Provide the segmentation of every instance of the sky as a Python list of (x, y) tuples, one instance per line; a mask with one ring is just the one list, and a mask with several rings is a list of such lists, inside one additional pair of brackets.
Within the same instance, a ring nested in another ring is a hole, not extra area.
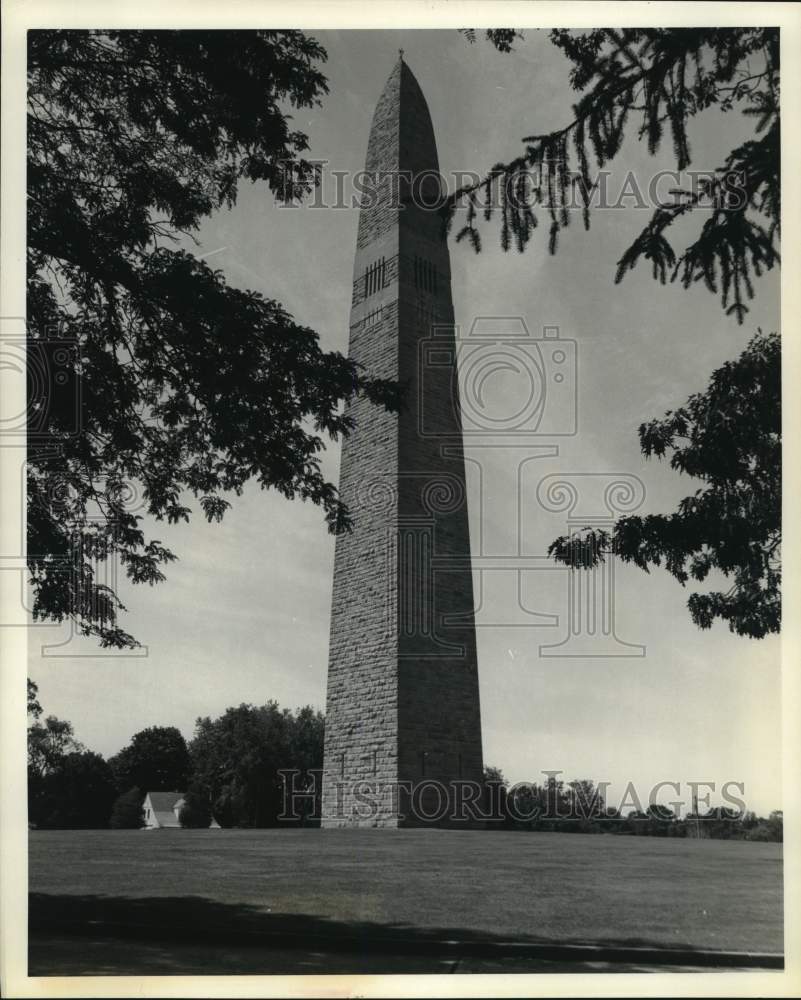
[[(781, 807), (780, 650), (778, 638), (751, 640), (731, 635), (724, 624), (702, 633), (691, 621), (685, 604), (690, 592), (663, 571), (616, 566), (615, 629), (620, 640), (644, 647), (644, 656), (554, 658), (540, 655), (540, 646), (564, 638), (567, 574), (557, 569), (529, 571), (522, 580), (525, 608), (559, 618), (558, 626), (509, 627), (508, 578), (484, 573), (485, 615), (479, 616), (478, 643), (484, 757), (512, 780), (541, 780), (545, 770), (611, 783), (611, 799), (631, 781), (642, 798), (659, 781), (687, 782), (715, 782), (712, 804), (719, 804), (723, 782), (742, 782), (747, 806), (762, 814)], [(613, 285), (616, 260), (649, 218), (649, 210), (628, 206), (594, 212), (589, 233), (575, 219), (553, 257), (547, 253), (545, 224), (524, 254), (501, 252), (496, 224), (484, 225), (482, 254), (450, 241), (456, 323), (467, 331), (477, 317), (522, 317), (534, 334), (552, 325), (575, 346), (578, 425), (574, 436), (541, 439), (555, 453), (526, 463), (518, 480), (519, 462), (533, 451), (484, 448), (481, 484), (467, 473), (473, 554), (497, 555), (543, 556), (549, 542), (566, 529), (565, 514), (546, 510), (537, 500), (537, 485), (544, 476), (569, 473), (595, 485), (607, 474), (637, 476), (644, 486), (641, 513), (667, 512), (700, 484), (640, 455), (636, 427), (704, 389), (711, 371), (739, 354), (757, 329), (779, 329), (778, 273), (761, 278), (743, 327), (725, 315), (716, 297), (700, 287), (660, 286), (641, 265), (618, 286)], [(146, 725), (175, 725), (190, 739), (197, 716), (214, 716), (241, 702), (324, 706), (334, 543), (318, 508), (249, 487), (218, 526), (197, 517), (187, 526), (154, 525), (153, 534), (179, 555), (165, 583), (151, 588), (118, 582), (126, 612), (121, 622), (146, 648), (132, 654), (109, 653), (55, 625), (30, 629), (29, 667), (45, 711), (70, 720), (85, 746), (110, 756)], [(484, 170), (521, 152), (520, 137), (564, 126), (570, 119), (569, 64), (543, 33), (531, 30), (508, 56), (481, 42), (471, 46), (456, 31), (313, 31), (328, 51), (329, 92), (321, 108), (296, 114), (295, 124), (310, 135), (310, 157), (326, 161), (324, 184), (330, 187), (332, 172), (362, 169), (372, 111), (401, 47), (429, 102), (443, 174)], [(346, 352), (357, 209), (278, 208), (264, 185), (245, 185), (235, 206), (206, 220), (194, 251), (223, 271), (229, 283), (276, 298), (301, 323), (317, 330), (324, 348)], [(752, 127), (748, 120), (710, 110), (690, 125), (693, 170), (713, 169)], [(631, 170), (644, 190), (655, 171), (674, 168), (670, 144), (651, 158), (633, 127), (608, 181), (614, 193)], [(331, 444), (324, 457), (324, 469), (336, 481), (340, 449)], [(486, 390), (497, 403), (511, 387), (500, 375)]]

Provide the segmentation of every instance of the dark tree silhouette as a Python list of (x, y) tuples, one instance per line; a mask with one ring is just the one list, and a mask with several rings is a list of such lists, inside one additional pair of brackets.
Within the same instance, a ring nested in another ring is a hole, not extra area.
[(41, 778), (55, 771), (68, 753), (81, 753), (84, 748), (75, 738), (72, 723), (49, 714), (42, 724), (37, 717), (27, 730), (27, 756), (29, 777)]
[[(320, 777), (311, 773), (322, 769), (324, 721), (322, 714), (306, 706), (295, 713), (288, 709), (281, 710), (276, 702), (271, 701), (262, 706), (242, 705), (229, 709), (217, 719), (199, 718), (196, 723), (195, 735), (189, 746), (196, 788), (209, 796), (215, 817), (221, 826), (268, 827), (276, 824), (284, 803), (285, 785), (280, 771), (295, 771), (292, 789), (296, 792), (311, 791), (312, 781)], [(301, 808), (295, 812), (306, 816), (311, 810)], [(309, 806), (313, 804), (310, 798), (302, 800)], [(314, 789), (319, 797), (319, 779)]]
[(107, 827), (115, 798), (117, 793), (112, 772), (108, 764), (100, 755), (93, 752), (72, 752), (65, 755), (54, 770), (50, 772), (39, 782), (34, 781), (29, 784), (29, 819), (39, 827), (55, 829), (98, 829)]
[(38, 698), (38, 685), (28, 678), (27, 683), (27, 713), (28, 717), (27, 746), (28, 813), (30, 822), (40, 826), (46, 813), (51, 811), (53, 795), (68, 757), (80, 757), (85, 749), (75, 738), (73, 725), (69, 722), (48, 714), (43, 723), (40, 720), (43, 710)]
[(184, 797), (184, 803), (180, 809), (179, 822), (183, 828), (194, 829), (208, 829), (212, 820), (212, 813), (209, 796), (202, 791), (190, 789)]
[(39, 719), (42, 713), (42, 707), (38, 700), (38, 685), (29, 678), (27, 680), (27, 714), (35, 721)]
[(209, 521), (218, 521), (248, 481), (321, 505), (331, 531), (348, 529), (349, 513), (319, 468), (325, 437), (336, 438), (351, 427), (340, 403), (360, 394), (390, 409), (398, 404), (397, 387), (375, 379), (340, 354), (321, 351), (316, 333), (296, 323), (276, 301), (228, 286), (222, 274), (180, 246), (214, 210), (234, 204), (240, 180), (261, 182), (279, 201), (301, 198), (314, 187), (314, 168), (303, 157), (308, 138), (292, 126), (288, 109), (317, 106), (328, 87), (318, 67), (327, 55), (313, 39), (295, 31), (88, 31), (47, 29), (28, 32), (28, 362), (46, 373), (45, 394), (29, 408), (28, 547), (36, 619), (72, 620), (104, 646), (132, 646), (137, 641), (118, 625), (119, 597), (98, 579), (97, 564), (115, 557), (134, 583), (161, 581), (174, 554), (146, 533), (141, 514), (172, 523), (190, 519), (192, 497)]
[[(719, 168), (692, 190), (674, 189), (672, 203), (656, 207), (648, 224), (618, 261), (616, 283), (643, 258), (651, 262), (653, 278), (679, 280), (685, 289), (700, 281), (720, 297), (726, 312), (742, 323), (754, 291), (753, 278), (779, 264), (780, 176), (779, 32), (773, 28), (709, 28), (595, 29), (583, 32), (553, 30), (549, 38), (572, 62), (571, 83), (581, 94), (568, 125), (548, 134), (527, 136), (523, 155), (496, 165), (483, 179), (454, 193), (446, 204), (449, 225), (466, 199), (467, 217), (457, 236), (481, 250), (478, 220), (500, 214), (502, 248), (525, 250), (543, 212), (550, 223), (549, 251), (556, 253), (560, 230), (570, 224), (573, 207), (581, 207), (584, 226), (589, 229), (596, 172), (618, 156), (633, 114), (639, 117), (638, 134), (653, 155), (668, 132), (679, 172), (692, 163), (688, 129), (691, 118), (712, 107), (754, 118), (754, 137), (731, 150)], [(672, 467), (707, 481), (707, 488), (686, 499), (674, 515), (621, 519), (612, 538), (600, 531), (557, 539), (548, 550), (555, 558), (575, 568), (592, 566), (610, 550), (644, 568), (662, 563), (684, 585), (691, 577), (702, 582), (713, 569), (734, 578), (729, 590), (691, 595), (688, 603), (694, 622), (704, 629), (721, 618), (738, 634), (759, 638), (780, 628), (780, 350), (778, 336), (755, 338), (741, 358), (714, 373), (707, 395), (694, 396), (684, 408), (639, 428), (644, 455), (672, 453)], [(691, 242), (678, 253), (668, 240), (672, 224), (704, 205), (713, 207)], [(513, 38), (487, 36), (500, 51), (509, 51)]]
[(114, 801), (109, 822), (109, 826), (114, 829), (139, 829), (144, 826), (143, 794), (139, 788), (135, 787), (123, 793)]
[[(742, 324), (753, 289), (753, 279), (779, 262), (780, 192), (779, 35), (776, 28), (709, 28), (594, 29), (582, 32), (553, 30), (549, 38), (572, 62), (570, 82), (581, 94), (568, 124), (552, 133), (524, 137), (525, 152), (510, 161), (497, 163), (478, 183), (472, 182), (452, 194), (445, 205), (450, 225), (459, 206), (466, 207), (466, 221), (457, 233), (457, 241), (467, 238), (476, 251), (480, 251), (479, 217), (489, 220), (497, 211), (501, 224), (501, 246), (524, 251), (543, 213), (549, 226), (549, 251), (556, 253), (560, 230), (569, 226), (573, 207), (581, 207), (584, 226), (588, 229), (597, 171), (618, 155), (632, 115), (639, 115), (638, 137), (647, 139), (649, 152), (656, 153), (666, 131), (670, 134), (678, 171), (684, 171), (692, 162), (687, 123), (695, 116), (713, 105), (725, 113), (736, 108), (755, 119), (755, 137), (731, 150), (714, 174), (691, 189), (675, 189), (672, 203), (656, 207), (649, 223), (618, 261), (617, 282), (643, 258), (651, 262), (653, 277), (664, 283), (669, 276), (687, 287), (702, 280), (711, 291), (720, 294), (724, 309)], [(704, 204), (713, 206), (695, 239), (678, 253), (668, 241), (671, 224)], [(514, 32), (486, 33), (500, 51), (510, 52)]]
[(484, 782), (498, 784), (508, 788), (508, 782), (501, 769), (490, 765), (485, 765), (484, 770)]
[(182, 790), (186, 788), (191, 771), (191, 764), (186, 742), (177, 727), (150, 727), (135, 734), (129, 744), (109, 760), (118, 789), (122, 791), (137, 786), (145, 792)]
[[(523, 35), (515, 29), (484, 29), (484, 37), (487, 39), (501, 52), (507, 53), (512, 51), (515, 38)], [(460, 33), (464, 35), (471, 45), (477, 41), (477, 34), (476, 29), (469, 29), (458, 29)]]
[(727, 590), (692, 594), (687, 603), (694, 623), (708, 629), (716, 619), (725, 620), (736, 634), (758, 638), (779, 630), (781, 615), (780, 583), (781, 505), (781, 356), (779, 335), (758, 333), (739, 358), (714, 372), (706, 392), (693, 395), (684, 406), (638, 428), (643, 455), (661, 458), (670, 452), (670, 466), (705, 484), (681, 502), (675, 514), (621, 517), (612, 533), (590, 529), (557, 539), (549, 546), (549, 555), (577, 570), (593, 566), (609, 551), (645, 570), (662, 564), (683, 586), (691, 579), (699, 582), (716, 573), (733, 581)]

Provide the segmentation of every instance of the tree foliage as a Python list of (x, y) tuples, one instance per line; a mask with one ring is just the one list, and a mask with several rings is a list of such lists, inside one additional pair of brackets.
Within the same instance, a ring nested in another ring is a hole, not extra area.
[(687, 603), (694, 623), (707, 630), (717, 618), (728, 623), (730, 631), (757, 639), (780, 630), (781, 460), (781, 356), (779, 335), (759, 332), (739, 358), (715, 371), (705, 392), (692, 395), (685, 405), (639, 427), (640, 446), (645, 457), (670, 455), (670, 468), (703, 482), (703, 486), (681, 501), (676, 512), (666, 515), (621, 517), (612, 533), (589, 529), (556, 539), (549, 547), (549, 555), (576, 570), (594, 566), (610, 552), (646, 571), (662, 564), (683, 585), (717, 577), (732, 580), (729, 588), (691, 594)]
[(119, 795), (113, 805), (108, 825), (113, 829), (139, 829), (144, 826), (143, 793), (138, 787), (134, 787)]
[(179, 813), (179, 821), (182, 828), (193, 829), (208, 829), (212, 821), (212, 811), (208, 795), (191, 788), (184, 797), (184, 801)]
[(27, 682), (27, 712), (29, 721), (27, 739), (28, 815), (29, 823), (44, 828), (101, 828), (106, 827), (116, 790), (111, 769), (101, 755), (86, 750), (76, 738), (72, 724), (49, 714), (41, 723), (43, 711), (38, 694), (38, 685), (29, 678)]
[(588, 779), (576, 779), (567, 783), (550, 774), (543, 784), (524, 782), (513, 785), (509, 790), (504, 806), (506, 823), (513, 827), (552, 831), (564, 831), (584, 833), (601, 831), (619, 817), (617, 811), (607, 807), (603, 790)]
[(508, 782), (501, 769), (490, 765), (485, 765), (483, 778), (485, 784), (491, 783), (500, 785), (504, 787), (508, 787)]
[(38, 699), (38, 685), (28, 677), (27, 679), (27, 714), (35, 721), (41, 717), (42, 709)]
[(43, 778), (57, 770), (66, 755), (70, 753), (82, 753), (84, 748), (75, 738), (72, 723), (49, 714), (42, 723), (37, 720), (27, 728), (27, 751), (28, 773), (36, 778)]
[[(513, 43), (522, 33), (514, 29), (485, 29), (484, 33), (484, 37), (491, 42), (498, 51), (506, 53), (513, 51)], [(458, 29), (464, 36), (471, 45), (476, 43), (477, 39), (477, 34), (476, 29), (468, 28), (463, 29)]]
[(235, 202), (240, 181), (260, 183), (280, 201), (302, 198), (315, 185), (314, 168), (304, 157), (308, 137), (292, 127), (290, 110), (317, 106), (328, 87), (318, 67), (327, 56), (315, 40), (295, 31), (88, 31), (47, 29), (28, 32), (28, 358), (46, 367), (47, 391), (31, 410), (28, 489), (29, 562), (36, 619), (73, 619), (83, 634), (96, 636), (104, 647), (137, 644), (119, 625), (120, 598), (97, 574), (103, 560), (117, 559), (133, 583), (158, 583), (174, 554), (148, 532), (143, 517), (175, 523), (190, 519), (192, 497), (208, 521), (219, 521), (248, 481), (321, 505), (331, 531), (347, 530), (351, 520), (333, 485), (324, 478), (318, 457), (326, 439), (348, 433), (352, 423), (340, 404), (358, 394), (390, 408), (398, 406), (397, 387), (375, 379), (340, 354), (321, 351), (316, 333), (294, 321), (276, 300), (228, 286), (222, 274), (185, 248), (203, 218)]
[(101, 755), (88, 751), (67, 753), (53, 770), (49, 772), (39, 781), (29, 783), (29, 820), (39, 828), (60, 829), (101, 829), (107, 827), (117, 792), (112, 772), (108, 764)]
[[(472, 182), (456, 191), (447, 202), (449, 225), (466, 200), (466, 221), (455, 238), (467, 238), (475, 250), (480, 251), (479, 217), (489, 220), (498, 211), (501, 224), (501, 247), (524, 252), (543, 213), (549, 226), (549, 252), (556, 253), (560, 231), (570, 224), (573, 207), (581, 206), (584, 227), (588, 229), (598, 172), (618, 155), (632, 117), (639, 117), (637, 134), (653, 155), (669, 133), (678, 172), (693, 162), (687, 128), (691, 119), (712, 106), (725, 113), (736, 109), (754, 119), (755, 137), (732, 149), (714, 172), (694, 186), (674, 189), (672, 202), (656, 206), (648, 224), (618, 261), (617, 283), (643, 258), (651, 263), (653, 277), (664, 283), (669, 277), (688, 287), (700, 281), (720, 297), (724, 308), (742, 323), (754, 293), (753, 279), (779, 262), (780, 188), (779, 31), (773, 28), (600, 28), (582, 32), (553, 30), (549, 37), (571, 62), (571, 85), (582, 94), (573, 108), (573, 119), (560, 130), (524, 137), (525, 153), (509, 161), (497, 163), (478, 183)], [(677, 252), (669, 240), (672, 223), (709, 204), (712, 208), (693, 241)], [(489, 38), (502, 51), (509, 51), (510, 40)]]
[(119, 791), (137, 787), (147, 792), (181, 790), (185, 789), (191, 773), (191, 763), (186, 743), (182, 734), (175, 726), (163, 727), (156, 726), (147, 728), (133, 735), (130, 743), (109, 760)]
[[(262, 706), (242, 705), (229, 709), (215, 721), (208, 717), (198, 719), (194, 737), (189, 746), (196, 786), (210, 797), (214, 815), (221, 826), (265, 827), (275, 825), (284, 803), (284, 780), (279, 771), (295, 771), (294, 791), (310, 790), (315, 776), (311, 772), (322, 769), (324, 718), (308, 706), (295, 713), (287, 709), (281, 710), (275, 701), (271, 701)], [(319, 780), (314, 786), (319, 796)]]

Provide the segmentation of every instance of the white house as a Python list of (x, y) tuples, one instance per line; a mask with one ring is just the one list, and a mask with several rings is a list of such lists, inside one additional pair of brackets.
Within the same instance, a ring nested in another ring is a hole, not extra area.
[[(173, 828), (180, 828), (180, 811), (184, 803), (184, 793), (176, 791), (147, 793), (143, 804), (144, 821), (144, 829)], [(210, 828), (219, 829), (219, 824), (212, 818)]]

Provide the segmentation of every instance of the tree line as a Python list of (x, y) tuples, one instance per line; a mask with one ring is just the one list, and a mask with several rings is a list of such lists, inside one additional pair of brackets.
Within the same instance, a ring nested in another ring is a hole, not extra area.
[(486, 767), (485, 775), (495, 828), (536, 831), (593, 834), (604, 833), (623, 835), (783, 842), (783, 813), (778, 810), (772, 811), (767, 818), (759, 817), (752, 811), (743, 811), (717, 805), (701, 813), (698, 808), (682, 817), (665, 805), (655, 803), (639, 809), (633, 808), (624, 816), (621, 810), (607, 803), (602, 788), (585, 778), (566, 782), (550, 777), (542, 784), (521, 782), (511, 787), (498, 767)]
[[(86, 748), (76, 739), (72, 724), (49, 714), (43, 721), (37, 685), (28, 679), (28, 794), (29, 824), (42, 829), (87, 828), (140, 828), (144, 823), (142, 805), (146, 793), (154, 791), (180, 791), (186, 794), (179, 821), (187, 827), (209, 827), (212, 817), (223, 827), (269, 827), (277, 824), (282, 805), (282, 768), (296, 770), (295, 789), (312, 788), (312, 771), (322, 768), (324, 716), (308, 705), (293, 712), (271, 701), (261, 706), (244, 704), (229, 708), (218, 718), (198, 718), (193, 737), (188, 743), (176, 727), (151, 726), (136, 733), (125, 747), (108, 759)], [(302, 823), (316, 811), (313, 800), (294, 822)]]
[[(37, 685), (28, 679), (28, 796), (30, 825), (40, 829), (139, 828), (144, 825), (143, 802), (148, 791), (181, 791), (185, 800), (179, 818), (183, 827), (208, 827), (213, 819), (222, 827), (265, 828), (280, 825), (317, 825), (320, 817), (320, 774), (323, 762), (324, 714), (307, 705), (297, 710), (281, 709), (274, 700), (260, 706), (241, 704), (213, 719), (209, 716), (197, 718), (193, 737), (188, 743), (176, 727), (151, 726), (136, 733), (125, 747), (107, 759), (80, 744), (70, 723), (50, 714), (43, 720)], [(521, 782), (511, 787), (499, 768), (487, 766), (484, 775), (488, 829), (497, 829), (776, 841), (783, 841), (782, 813), (774, 810), (767, 819), (720, 806), (681, 818), (666, 806), (656, 804), (626, 814), (607, 804), (602, 788), (587, 779), (564, 782), (551, 777), (541, 785)], [(293, 815), (285, 819), (285, 770), (292, 771)]]

